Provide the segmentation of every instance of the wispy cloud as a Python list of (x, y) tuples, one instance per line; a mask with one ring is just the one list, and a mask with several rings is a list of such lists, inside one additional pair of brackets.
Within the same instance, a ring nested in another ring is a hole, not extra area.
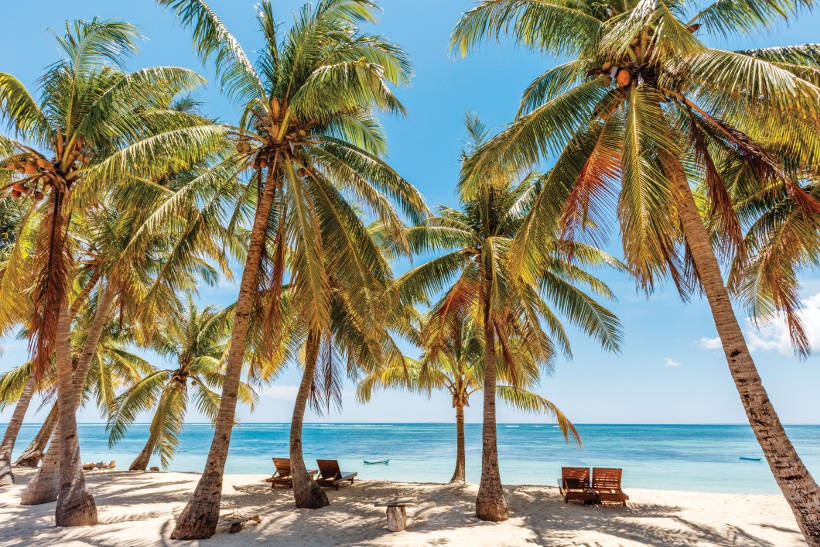
[[(776, 351), (784, 355), (791, 356), (794, 352), (786, 322), (781, 313), (768, 320), (755, 325), (751, 319), (746, 319), (746, 328), (744, 332), (750, 351)], [(810, 346), (814, 350), (820, 350), (820, 291), (812, 296), (804, 300), (804, 306), (798, 313), (806, 331)], [(705, 337), (696, 342), (699, 348), (713, 350), (721, 349), (722, 345), (719, 337), (712, 338)]]
[(712, 338), (702, 337), (698, 342), (698, 346), (703, 349), (715, 350), (716, 349), (722, 349), (722, 343), (719, 337)]
[(295, 400), (298, 390), (298, 386), (294, 385), (268, 385), (259, 389), (260, 396), (283, 400)]
[(664, 366), (669, 367), (676, 368), (674, 367), (679, 367), (682, 365), (682, 361), (675, 360), (669, 357), (666, 357), (664, 361)]
[[(784, 355), (793, 355), (794, 351), (783, 315), (779, 315), (766, 322), (759, 324), (757, 328), (750, 322), (747, 336), (750, 350), (771, 351), (776, 351)], [(820, 350), (820, 292), (804, 300), (804, 307), (798, 312), (806, 332), (810, 347), (814, 350)]]

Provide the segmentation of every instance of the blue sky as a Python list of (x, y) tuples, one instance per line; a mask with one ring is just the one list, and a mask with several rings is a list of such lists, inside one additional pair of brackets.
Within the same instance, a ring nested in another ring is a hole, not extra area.
[[(650, 297), (637, 293), (633, 281), (620, 274), (602, 272), (619, 299), (609, 305), (625, 325), (624, 347), (619, 355), (607, 354), (576, 332), (572, 333), (574, 360), (556, 360), (554, 374), (545, 377), (538, 391), (554, 401), (572, 420), (581, 423), (738, 423), (746, 421), (722, 354), (715, 341), (716, 332), (707, 306), (697, 298), (684, 305), (671, 286), (663, 287)], [(463, 118), (466, 111), (475, 111), (493, 128), (513, 118), (522, 90), (535, 76), (557, 61), (520, 50), (507, 43), (486, 45), (463, 60), (448, 52), (448, 34), (461, 13), (473, 5), (472, 0), (383, 0), (384, 11), (377, 29), (405, 48), (415, 64), (413, 84), (398, 91), (408, 111), (408, 118), (384, 120), (390, 141), (390, 162), (423, 192), (430, 205), (454, 204), (459, 152), (464, 143)], [(0, 71), (11, 72), (32, 88), (43, 68), (57, 59), (58, 52), (50, 29), (60, 33), (67, 18), (119, 17), (139, 26), (146, 38), (129, 68), (154, 65), (180, 65), (192, 68), (213, 79), (192, 52), (189, 34), (178, 27), (172, 15), (148, 0), (116, 2), (104, 0), (7, 2), (0, 25)], [(740, 313), (762, 376), (782, 420), (787, 423), (820, 423), (815, 399), (820, 382), (820, 353), (802, 362), (791, 355), (784, 329), (778, 322), (753, 330)], [(428, 399), (397, 392), (380, 393), (366, 407), (355, 404), (352, 386), (346, 386), (344, 411), (327, 417), (311, 417), (315, 421), (451, 421), (453, 415), (448, 395), (438, 394)], [(820, 14), (814, 12), (755, 36), (722, 41), (706, 40), (713, 45), (733, 49), (817, 42)], [(243, 421), (289, 422), (298, 375), (293, 365), (273, 385), (265, 389), (254, 414), (242, 408), (238, 415)], [(258, 45), (252, 0), (214, 0), (210, 3), (250, 53)], [(820, 352), (820, 275), (817, 271), (803, 274), (804, 318), (815, 346)], [(206, 111), (230, 122), (237, 120), (238, 110), (223, 100), (214, 86), (208, 86), (199, 93), (206, 102)], [(236, 298), (237, 285), (225, 281), (214, 287), (201, 287), (200, 302), (224, 305)], [(25, 360), (26, 343), (2, 338), (1, 372)], [(499, 419), (506, 422), (543, 421), (543, 417), (523, 414), (501, 405)], [(281, 20), (287, 21), (298, 1), (278, 0), (274, 3)], [(467, 421), (480, 421), (480, 397), (467, 410)], [(95, 409), (84, 409), (80, 421), (99, 421)], [(10, 410), (0, 413), (0, 422), (9, 417)], [(615, 239), (610, 250), (619, 255)], [(42, 410), (32, 420), (43, 419)]]

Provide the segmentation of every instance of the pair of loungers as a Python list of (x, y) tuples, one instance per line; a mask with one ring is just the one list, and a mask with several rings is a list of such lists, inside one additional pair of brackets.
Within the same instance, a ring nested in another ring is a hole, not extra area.
[(629, 498), (621, 489), (622, 470), (618, 468), (593, 468), (592, 480), (590, 484), (590, 469), (585, 467), (562, 467), (562, 476), (559, 480), (559, 488), (565, 502), (574, 501), (580, 501), (584, 503), (620, 503), (625, 507)]
[[(312, 479), (319, 472), (319, 476), (314, 480), (321, 486), (339, 488), (339, 483), (349, 481), (352, 485), (357, 474), (356, 472), (351, 473), (341, 471), (337, 460), (317, 460), (319, 470), (307, 470)], [(292, 487), (292, 480), (290, 460), (286, 458), (273, 458), (276, 471), (270, 481), (272, 488), (279, 486)]]

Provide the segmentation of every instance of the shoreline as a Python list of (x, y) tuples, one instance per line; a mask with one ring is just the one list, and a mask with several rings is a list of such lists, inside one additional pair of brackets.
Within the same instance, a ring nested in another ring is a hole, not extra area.
[[(310, 545), (408, 545), (431, 544), (474, 545), (626, 545), (630, 546), (744, 544), (788, 546), (805, 545), (790, 510), (782, 496), (761, 494), (734, 494), (626, 488), (631, 500), (626, 508), (563, 504), (556, 487), (545, 485), (505, 486), (512, 518), (502, 523), (481, 522), (472, 515), (476, 484), (457, 485), (363, 480), (339, 490), (327, 489), (331, 505), (320, 510), (294, 509), (290, 490), (272, 489), (264, 480), (270, 474), (225, 474), (219, 533), (209, 540), (198, 542), (170, 542), (174, 519), (180, 513), (201, 474), (190, 472), (134, 472), (113, 470), (86, 472), (88, 487), (97, 500), (100, 525), (59, 530), (53, 523), (54, 503), (27, 507), (18, 505), (19, 493), (34, 471), (15, 469), (19, 484), (0, 490), (0, 546), (26, 544), (127, 545), (242, 545), (267, 543)], [(417, 504), (408, 508), (409, 525), (405, 532), (392, 533), (387, 530), (384, 510), (373, 506), (376, 500), (397, 497), (412, 497)], [(232, 516), (249, 517), (259, 515), (260, 523), (248, 522), (239, 533), (228, 534), (225, 519)]]

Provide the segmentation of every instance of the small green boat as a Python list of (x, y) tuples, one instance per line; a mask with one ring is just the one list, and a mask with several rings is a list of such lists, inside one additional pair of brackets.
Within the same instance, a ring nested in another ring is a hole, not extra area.
[(374, 465), (381, 464), (385, 465), (389, 464), (390, 459), (386, 459), (384, 460), (363, 460), (363, 463), (367, 465)]

